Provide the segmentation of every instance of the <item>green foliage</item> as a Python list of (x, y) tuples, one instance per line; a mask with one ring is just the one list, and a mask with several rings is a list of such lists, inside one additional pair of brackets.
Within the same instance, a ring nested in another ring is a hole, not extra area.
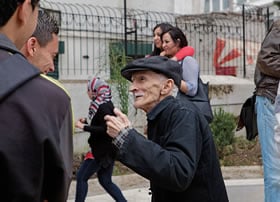
[(235, 132), (234, 131), (236, 127), (236, 123), (234, 115), (230, 113), (224, 111), (224, 110), (220, 108), (217, 110), (216, 108), (214, 111), (214, 118), (211, 124), (210, 125), (219, 156), (221, 159), (224, 155), (224, 153), (228, 153), (229, 151), (227, 150), (232, 150), (227, 146), (230, 145), (234, 142), (234, 136)]
[(277, 1), (276, 3), (274, 0), (273, 5), (274, 5), (278, 7), (279, 10), (280, 8), (280, 2)]
[(110, 48), (110, 54), (109, 52), (110, 61), (110, 65), (111, 79), (112, 81), (115, 85), (119, 94), (120, 103), (121, 107), (121, 111), (126, 114), (128, 113), (128, 84), (127, 80), (122, 77), (120, 73), (121, 69), (127, 64), (127, 59), (125, 55), (124, 49), (118, 46), (113, 46), (113, 44)]

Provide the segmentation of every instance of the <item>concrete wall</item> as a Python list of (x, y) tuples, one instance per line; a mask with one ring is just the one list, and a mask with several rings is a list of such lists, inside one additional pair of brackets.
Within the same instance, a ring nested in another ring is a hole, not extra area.
[(231, 76), (208, 76), (210, 75), (204, 76), (202, 75), (201, 77), (204, 82), (209, 82), (209, 92), (210, 102), (213, 109), (221, 107), (226, 111), (232, 113), (237, 116), (239, 115), (240, 111), (242, 105), (249, 96), (251, 96), (254, 90), (255, 86), (252, 80), (253, 79), (247, 79), (239, 78)]
[[(210, 86), (209, 97), (210, 95), (210, 102), (213, 109), (221, 107), (226, 111), (238, 116), (242, 105), (249, 96), (251, 96), (254, 90), (254, 84), (252, 80), (238, 78), (231, 76), (206, 76), (202, 75), (201, 77), (204, 82), (209, 82)], [(89, 103), (90, 101), (87, 96), (86, 89), (86, 81), (62, 81), (62, 83), (69, 92), (72, 99), (72, 104), (74, 112), (74, 119), (76, 120), (81, 117), (87, 117)], [(132, 106), (133, 102), (131, 96), (129, 103), (130, 105), (128, 115), (134, 127), (143, 134), (144, 128), (146, 125), (146, 118), (144, 112), (138, 110), (136, 111)], [(89, 134), (76, 129), (74, 137), (74, 149), (75, 153), (79, 153), (87, 151), (89, 149), (87, 141)], [(112, 90), (113, 100), (114, 104), (118, 102), (114, 98), (118, 97), (115, 90)], [(243, 130), (238, 133), (244, 134), (244, 130)], [(115, 107), (119, 107), (117, 103)]]

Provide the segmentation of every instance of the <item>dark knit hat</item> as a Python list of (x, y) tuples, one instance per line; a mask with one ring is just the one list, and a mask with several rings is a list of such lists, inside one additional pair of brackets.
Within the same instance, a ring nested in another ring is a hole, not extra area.
[(175, 84), (176, 84), (179, 88), (181, 83), (182, 77), (182, 70), (181, 65), (177, 62), (170, 59), (164, 56), (150, 56), (152, 57), (148, 57), (137, 59), (133, 61), (126, 66), (121, 70), (121, 75), (126, 78), (126, 79), (131, 81), (132, 73), (138, 71), (148, 70), (163, 74), (164, 75), (168, 78), (169, 78), (173, 79)]

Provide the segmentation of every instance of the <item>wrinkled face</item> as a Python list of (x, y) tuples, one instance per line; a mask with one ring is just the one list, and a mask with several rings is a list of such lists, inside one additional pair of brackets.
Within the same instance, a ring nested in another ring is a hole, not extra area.
[(144, 110), (146, 113), (148, 112), (161, 101), (161, 91), (163, 87), (164, 83), (165, 80), (163, 76), (152, 71), (140, 71), (132, 74), (130, 89), (131, 90), (129, 91), (133, 93), (134, 101), (134, 107), (137, 108)]
[(160, 37), (162, 33), (162, 31), (160, 27), (157, 27), (154, 31), (153, 36), (153, 40), (155, 47), (162, 49), (162, 44), (161, 37)]
[(58, 36), (54, 34), (52, 39), (47, 45), (43, 47), (38, 44), (38, 41), (37, 43), (38, 45), (32, 58), (32, 64), (39, 68), (42, 73), (46, 74), (55, 70), (54, 61), (55, 58), (58, 53)]
[(174, 41), (171, 37), (169, 33), (168, 32), (166, 33), (162, 36), (162, 44), (164, 52), (165, 50), (166, 55), (171, 57), (175, 56), (176, 53), (180, 50), (179, 43), (179, 42)]

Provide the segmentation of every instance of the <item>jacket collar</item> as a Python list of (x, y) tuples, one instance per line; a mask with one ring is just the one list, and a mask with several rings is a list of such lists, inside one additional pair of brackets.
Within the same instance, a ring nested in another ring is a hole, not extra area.
[(13, 53), (18, 53), (22, 55), (20, 51), (16, 48), (15, 44), (13, 43), (12, 42), (6, 35), (0, 33), (0, 49), (3, 49), (9, 52), (15, 54)]
[(147, 118), (148, 120), (152, 120), (156, 118), (158, 114), (166, 108), (169, 104), (175, 100), (176, 99), (172, 96), (168, 96), (155, 106), (151, 111), (147, 113)]

